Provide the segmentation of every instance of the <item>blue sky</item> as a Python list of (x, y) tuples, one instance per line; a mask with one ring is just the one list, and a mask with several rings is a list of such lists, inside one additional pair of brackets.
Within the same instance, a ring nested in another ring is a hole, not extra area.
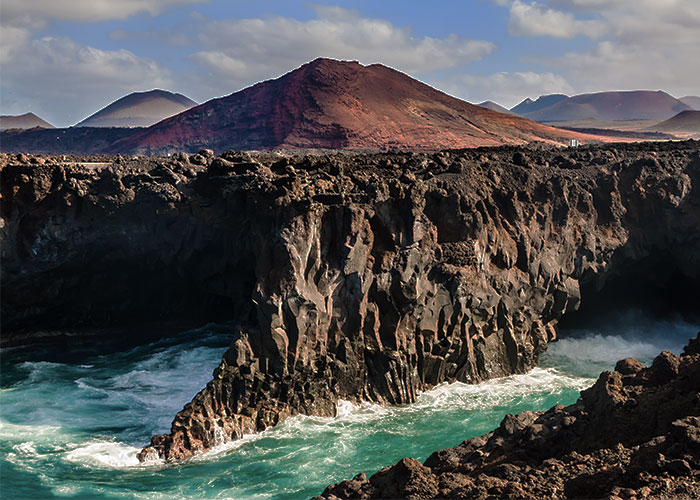
[(19, 114), (30, 110), (58, 126), (72, 125), (128, 92), (162, 88), (181, 93), (199, 102), (236, 91), (260, 80), (274, 78), (319, 56), (385, 63), (460, 98), (475, 102), (491, 99), (510, 108), (526, 97), (558, 92), (570, 94), (604, 90), (663, 89), (678, 97), (700, 94), (700, 0), (481, 0), (421, 2), (377, 1), (333, 1), (329, 2), (186, 0), (3, 0), (0, 6), (0, 114)]

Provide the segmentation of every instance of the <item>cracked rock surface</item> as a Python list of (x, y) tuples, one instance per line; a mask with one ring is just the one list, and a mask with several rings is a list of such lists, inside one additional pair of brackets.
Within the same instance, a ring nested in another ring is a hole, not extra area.
[(609, 499), (654, 498), (694, 499), (700, 498), (700, 334), (685, 347), (681, 357), (665, 350), (646, 368), (634, 359), (621, 360), (612, 372), (603, 372), (592, 387), (581, 392), (579, 402), (568, 407), (558, 405), (545, 412), (524, 412), (518, 415), (507, 415), (497, 429), (487, 435), (470, 439), (455, 447), (435, 452), (423, 464), (413, 458), (404, 458), (395, 465), (383, 469), (368, 479), (364, 474), (328, 487), (318, 499), (483, 499), (491, 498), (516, 499), (564, 498)]
[(471, 383), (529, 370), (555, 335), (559, 318), (580, 306), (582, 286), (602, 287), (606, 280), (651, 258), (658, 273), (640, 273), (656, 286), (673, 288), (665, 269), (696, 283), (700, 267), (700, 146), (692, 141), (681, 143), (652, 143), (566, 150), (545, 147), (480, 149), (429, 154), (401, 153), (332, 153), (303, 155), (228, 152), (217, 157), (210, 151), (159, 158), (98, 157), (86, 159), (2, 155), (2, 341), (7, 344), (36, 341), (49, 330), (116, 328), (126, 336), (130, 325), (157, 320), (188, 322), (233, 320), (237, 330), (210, 383), (175, 416), (170, 433), (155, 437), (140, 458), (181, 459), (280, 422), (291, 414), (334, 415), (338, 399), (396, 404), (412, 403), (420, 391), (451, 380)]

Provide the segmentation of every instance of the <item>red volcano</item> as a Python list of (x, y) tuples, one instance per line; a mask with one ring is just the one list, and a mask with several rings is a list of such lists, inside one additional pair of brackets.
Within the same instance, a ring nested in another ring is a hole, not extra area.
[(324, 59), (317, 59), (275, 80), (265, 81), (225, 97), (210, 101), (162, 121), (139, 133), (115, 144), (115, 150), (142, 153), (163, 153), (180, 150), (194, 150), (206, 147), (219, 151), (234, 149), (327, 148), (429, 150), (525, 143), (538, 140), (565, 144), (571, 137), (584, 140), (593, 138), (539, 124), (518, 116), (504, 114), (480, 107), (450, 96), (395, 70), (379, 64), (364, 66), (358, 63)]

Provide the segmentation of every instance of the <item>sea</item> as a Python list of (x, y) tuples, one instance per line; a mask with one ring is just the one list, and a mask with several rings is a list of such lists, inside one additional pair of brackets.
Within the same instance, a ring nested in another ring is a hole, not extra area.
[(139, 463), (135, 455), (154, 435), (168, 432), (173, 416), (208, 382), (230, 341), (231, 329), (213, 325), (140, 344), (97, 338), (70, 343), (40, 344), (0, 350), (0, 497), (4, 499), (266, 499), (285, 500), (310, 498), (321, 493), (326, 486), (364, 471), (368, 476), (406, 456), (424, 460), (435, 450), (451, 447), (496, 428), (507, 413), (548, 409), (555, 404), (575, 404), (581, 390), (592, 385), (600, 371), (613, 368), (618, 359), (632, 356), (648, 364), (661, 350), (667, 349), (678, 354), (689, 339), (698, 333), (699, 326), (677, 318), (655, 319), (634, 310), (626, 310), (595, 326), (561, 329), (559, 341), (552, 343), (538, 366), (529, 373), (491, 380), (478, 385), (444, 384), (421, 394), (415, 404), (396, 407), (340, 402), (336, 418), (297, 416), (278, 426), (221, 447), (179, 464)]

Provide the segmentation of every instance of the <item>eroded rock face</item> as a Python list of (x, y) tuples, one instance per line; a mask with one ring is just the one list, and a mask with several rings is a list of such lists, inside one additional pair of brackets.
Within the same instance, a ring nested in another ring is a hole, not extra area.
[(3, 174), (3, 341), (46, 328), (119, 325), (146, 319), (235, 319), (239, 328), (212, 381), (175, 417), (170, 434), (156, 437), (140, 457), (185, 458), (214, 445), (269, 426), (293, 414), (334, 415), (337, 399), (374, 401), (388, 404), (411, 403), (420, 391), (446, 381), (474, 382), (528, 370), (555, 335), (560, 316), (579, 307), (581, 283), (596, 282), (649, 256), (663, 252), (663, 264), (694, 280), (700, 271), (699, 148), (694, 142), (565, 150), (503, 148), (432, 154), (340, 154), (300, 157), (227, 153), (215, 158), (209, 151), (166, 159), (116, 160), (109, 166), (40, 165), (6, 156)]
[(700, 356), (698, 335), (679, 357), (665, 350), (656, 358), (651, 367), (629, 371), (630, 362), (618, 363), (615, 371), (602, 373), (594, 386), (582, 392), (577, 404), (566, 407), (558, 405), (545, 412), (529, 412), (506, 416), (499, 428), (484, 436), (471, 439), (454, 448), (434, 452), (424, 463), (408, 458), (380, 471), (368, 480), (364, 474), (328, 487), (319, 498), (334, 499), (410, 498), (414, 499), (455, 498), (483, 499), (492, 498), (534, 499), (547, 498), (665, 498), (694, 499), (700, 497)]

